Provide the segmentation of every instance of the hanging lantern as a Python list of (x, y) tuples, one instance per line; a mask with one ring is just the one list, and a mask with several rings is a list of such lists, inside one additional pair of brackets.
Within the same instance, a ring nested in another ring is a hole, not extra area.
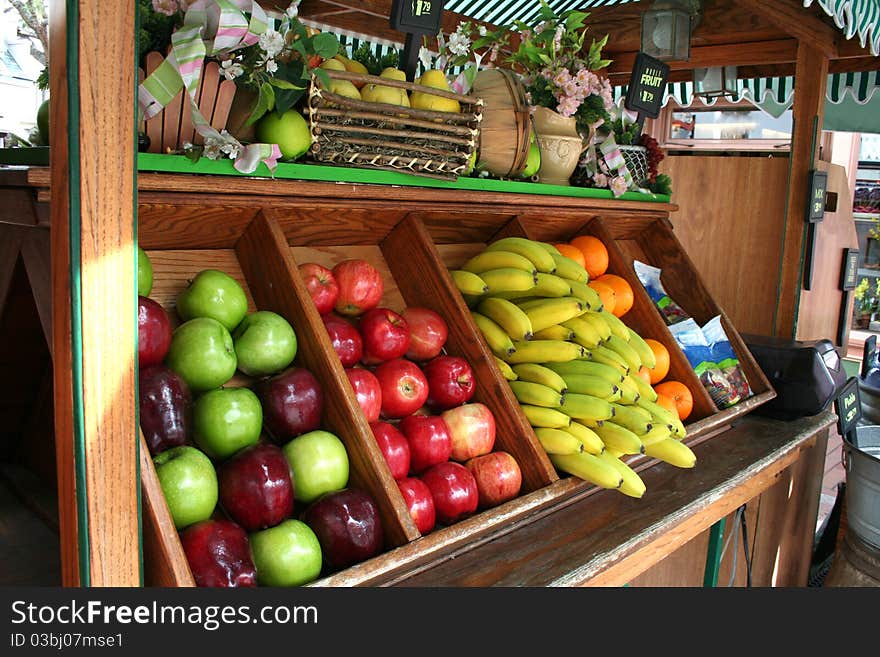
[(708, 100), (727, 97), (735, 98), (737, 94), (737, 66), (725, 66), (723, 67), (695, 68), (693, 72), (694, 78), (694, 90), (693, 95), (702, 97)]
[(674, 60), (686, 62), (689, 58), (691, 30), (696, 26), (699, 15), (699, 2), (695, 0), (658, 0), (642, 14), (641, 41), (641, 51), (646, 53), (662, 61)]

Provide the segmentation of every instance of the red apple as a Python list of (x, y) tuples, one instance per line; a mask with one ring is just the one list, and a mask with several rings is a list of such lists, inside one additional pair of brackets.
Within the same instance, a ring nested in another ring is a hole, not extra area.
[(448, 460), (451, 452), (451, 439), (448, 428), (443, 418), (437, 415), (410, 415), (401, 420), (398, 427), (409, 443), (411, 460), (410, 465), (410, 472), (417, 475), (424, 471), (431, 466)]
[(363, 353), (363, 341), (359, 331), (350, 321), (332, 312), (322, 316), (322, 320), (331, 342), (333, 348), (344, 367), (352, 367), (361, 360)]
[(473, 397), (476, 385), (474, 373), (468, 361), (463, 357), (447, 355), (440, 355), (431, 360), (423, 366), (428, 383), (429, 392), (427, 403), (430, 407), (441, 410), (451, 408), (467, 402)]
[(474, 457), (463, 464), (471, 472), (476, 482), (479, 495), (479, 508), (490, 508), (514, 498), (519, 494), (522, 482), (521, 469), (513, 456), (506, 451), (498, 451)]
[(477, 510), (479, 501), (479, 494), (475, 478), (465, 466), (452, 461), (447, 461), (433, 465), (423, 472), (420, 476), (431, 492), (438, 523), (449, 525), (472, 514)]
[(363, 340), (364, 349), (362, 359), (366, 365), (375, 365), (390, 360), (403, 357), (410, 347), (410, 331), (407, 323), (402, 316), (389, 308), (377, 307), (364, 312), (360, 317), (359, 324), (359, 330)]
[(491, 452), (495, 444), (496, 432), (496, 425), (494, 416), (489, 408), (480, 402), (473, 402), (460, 405), (444, 411), (440, 414), (446, 422), (450, 432), (452, 441), (451, 459), (460, 462)]
[(252, 559), (247, 533), (238, 525), (230, 520), (220, 519), (207, 519), (189, 526), (180, 533), (180, 540), (196, 585), (202, 587), (257, 587), (256, 570)]
[(359, 259), (349, 259), (340, 262), (332, 268), (332, 272), (339, 287), (339, 294), (335, 307), (337, 313), (347, 316), (358, 316), (370, 309), (378, 306), (384, 292), (384, 285), (382, 277), (378, 270), (365, 260)]
[(373, 372), (381, 387), (381, 415), (386, 418), (402, 418), (412, 414), (422, 407), (428, 398), (429, 389), (427, 380), (424, 374), (417, 364), (404, 358), (398, 358), (381, 363)]
[(404, 435), (393, 425), (387, 422), (371, 422), (370, 426), (378, 446), (395, 480), (399, 480), (408, 476), (410, 465), (410, 452), (409, 445)]
[(429, 488), (421, 479), (414, 477), (409, 477), (397, 481), (398, 487), (403, 497), (409, 512), (415, 523), (417, 528), (422, 535), (429, 533), (434, 527), (436, 523), (436, 516), (433, 499)]
[(181, 376), (164, 365), (156, 365), (139, 370), (139, 424), (152, 457), (169, 448), (185, 445), (190, 441), (192, 424), (192, 396), (189, 388)]
[(250, 532), (274, 526), (291, 516), (294, 508), (294, 489), (290, 465), (281, 448), (270, 443), (259, 443), (242, 449), (222, 463), (218, 469), (219, 502), (228, 515), (245, 529)]
[(302, 515), (302, 519), (315, 533), (321, 546), (325, 565), (334, 570), (342, 569), (370, 558), (382, 550), (384, 543), (383, 529), (376, 503), (369, 494), (359, 488), (348, 488), (327, 493), (308, 506)]
[(401, 313), (409, 327), (411, 336), (409, 348), (405, 355), (408, 359), (420, 362), (427, 361), (439, 355), (444, 347), (448, 337), (448, 326), (443, 317), (431, 309), (421, 307), (409, 306)]
[(376, 376), (367, 369), (358, 367), (345, 368), (345, 372), (353, 389), (356, 398), (368, 422), (375, 422), (379, 420), (382, 403), (382, 388)]
[(320, 428), (322, 419), (324, 399), (322, 387), (312, 372), (305, 368), (293, 366), (274, 376), (260, 379), (252, 387), (260, 400), (263, 410), (263, 424), (277, 444), (284, 443), (296, 436)]
[(138, 365), (142, 368), (162, 363), (171, 345), (173, 331), (169, 317), (163, 307), (153, 299), (143, 296), (138, 296)]
[(319, 313), (323, 315), (334, 309), (339, 295), (339, 287), (331, 269), (317, 263), (311, 262), (299, 265), (298, 270), (313, 301)]

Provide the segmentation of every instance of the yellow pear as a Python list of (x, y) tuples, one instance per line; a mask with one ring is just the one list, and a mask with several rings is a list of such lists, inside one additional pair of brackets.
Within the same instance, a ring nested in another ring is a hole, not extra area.
[[(448, 112), (461, 112), (459, 101), (438, 96), (425, 92), (413, 91), (410, 97), (412, 107), (418, 109)], [(436, 69), (432, 69), (425, 72), (416, 83), (420, 85), (446, 91), (451, 91), (444, 72)]]
[(338, 79), (333, 79), (331, 83), (329, 91), (332, 93), (358, 100), (362, 100), (361, 91), (351, 81)]
[[(345, 69), (350, 72), (366, 75), (370, 73), (365, 66), (359, 61), (348, 58), (343, 55), (338, 54), (334, 58), (343, 63)], [(359, 90), (365, 85), (365, 81), (351, 81)]]
[[(362, 98), (367, 101), (400, 105), (406, 107), (410, 107), (410, 99), (405, 89), (369, 83), (362, 90)], [(380, 73), (380, 77), (402, 81), (406, 81), (406, 76), (405, 72), (399, 69), (389, 67), (385, 69)]]
[(334, 58), (323, 60), (319, 66), (324, 69), (329, 70), (336, 70), (345, 71), (346, 69), (344, 63)]

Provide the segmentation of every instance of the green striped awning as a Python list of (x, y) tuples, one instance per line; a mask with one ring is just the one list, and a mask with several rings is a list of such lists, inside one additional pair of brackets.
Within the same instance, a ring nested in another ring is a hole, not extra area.
[[(880, 0), (816, 0), (817, 4), (830, 16), (834, 19), (835, 23), (844, 33), (848, 40), (858, 35), (861, 46), (870, 48), (872, 55), (880, 55)], [(813, 0), (804, 0), (803, 4), (806, 8), (813, 4)]]

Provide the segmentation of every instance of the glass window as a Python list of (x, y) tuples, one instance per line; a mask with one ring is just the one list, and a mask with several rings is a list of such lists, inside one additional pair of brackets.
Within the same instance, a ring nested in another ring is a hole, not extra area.
[(790, 111), (785, 112), (780, 118), (775, 118), (759, 110), (739, 109), (726, 109), (715, 111), (677, 111), (672, 113), (669, 138), (673, 140), (761, 140), (791, 141), (792, 117)]

